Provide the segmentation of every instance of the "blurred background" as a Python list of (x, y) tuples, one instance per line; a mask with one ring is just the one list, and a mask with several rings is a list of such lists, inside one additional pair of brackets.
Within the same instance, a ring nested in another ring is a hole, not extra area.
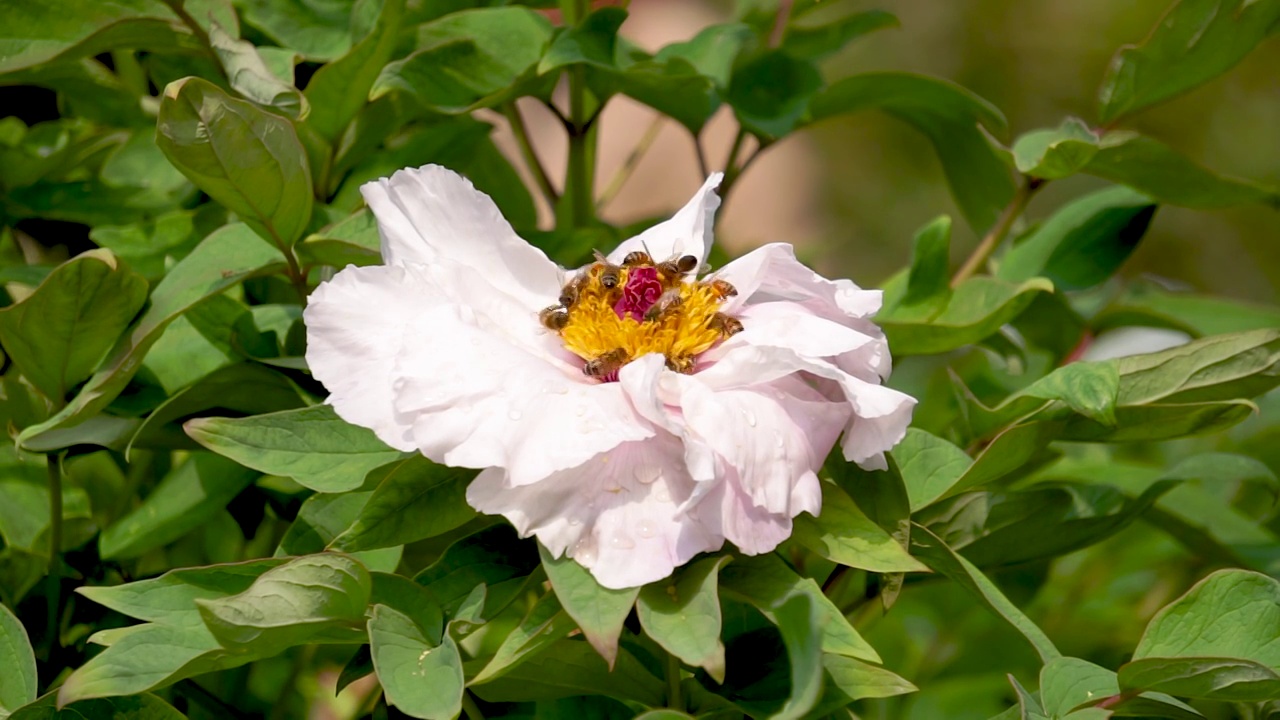
[[(750, 168), (721, 212), (719, 238), (735, 255), (766, 242), (785, 241), (799, 245), (802, 256), (824, 274), (849, 277), (863, 285), (877, 285), (908, 260), (911, 234), (939, 213), (961, 216), (949, 195), (935, 153), (921, 134), (883, 114), (868, 112), (826, 121), (774, 145)], [(889, 10), (899, 18), (902, 27), (870, 34), (824, 64), (828, 81), (873, 70), (902, 70), (939, 76), (961, 84), (995, 104), (1008, 118), (1012, 138), (1028, 130), (1056, 126), (1066, 115), (1096, 122), (1096, 94), (1106, 68), (1118, 46), (1141, 41), (1169, 7), (1169, 0), (1037, 0), (895, 0), (891, 3), (854, 0), (841, 7)], [(1264, 44), (1224, 77), (1128, 120), (1124, 126), (1154, 136), (1216, 172), (1280, 186), (1280, 40)], [(1209, 212), (1162, 206), (1145, 240), (1121, 273), (1127, 276), (1156, 275), (1179, 287), (1261, 302), (1280, 301), (1280, 212), (1257, 206)], [(682, 204), (701, 182), (688, 133), (673, 121), (661, 125), (655, 144), (603, 216), (620, 223), (663, 214)], [(732, 18), (732, 0), (632, 0), (622, 33), (648, 51), (694, 36), (703, 27)], [(624, 97), (609, 105), (602, 123), (599, 181), (602, 188), (649, 129), (655, 112)], [(562, 175), (564, 141), (557, 122), (536, 103), (524, 107), (545, 163)], [(1028, 217), (1038, 220), (1066, 201), (1105, 183), (1079, 175), (1050, 185), (1032, 201)], [(725, 107), (704, 132), (710, 165), (721, 170), (736, 127)], [(955, 223), (954, 261), (965, 258), (977, 240), (963, 222)]]

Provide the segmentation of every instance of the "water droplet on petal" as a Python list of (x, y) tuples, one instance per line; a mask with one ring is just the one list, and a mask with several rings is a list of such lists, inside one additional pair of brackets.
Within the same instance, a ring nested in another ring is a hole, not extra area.
[(775, 446), (780, 449), (785, 447), (785, 442), (783, 437), (780, 432), (775, 430), (774, 433), (775, 442)]
[(571, 527), (576, 527), (581, 525), (581, 520), (576, 517), (570, 517), (568, 520), (568, 525)]
[(651, 484), (657, 480), (661, 475), (661, 471), (659, 468), (642, 464), (635, 467), (633, 471), (634, 478), (641, 484)]
[(636, 533), (642, 538), (652, 538), (657, 533), (652, 522), (646, 520), (639, 523), (636, 528)]
[(634, 548), (635, 544), (631, 538), (623, 534), (619, 533), (613, 535), (610, 540), (610, 545), (612, 548), (624, 550)]
[(580, 417), (584, 416), (588, 412), (588, 407), (585, 405), (579, 405), (576, 409), (576, 415)]
[(507, 414), (509, 419), (513, 421), (521, 419), (522, 415), (521, 411), (514, 409), (510, 409)]
[(472, 346), (481, 346), (481, 340), (478, 336), (474, 336), (470, 339)]
[(755, 427), (757, 423), (757, 419), (753, 412), (749, 410), (744, 410), (743, 413), (745, 419), (748, 425), (752, 427)]
[(660, 486), (654, 492), (654, 497), (656, 501), (665, 503), (671, 501), (671, 497), (669, 491), (665, 486)]
[(578, 541), (571, 551), (571, 557), (585, 567), (590, 567), (598, 557), (592, 537), (586, 537)]

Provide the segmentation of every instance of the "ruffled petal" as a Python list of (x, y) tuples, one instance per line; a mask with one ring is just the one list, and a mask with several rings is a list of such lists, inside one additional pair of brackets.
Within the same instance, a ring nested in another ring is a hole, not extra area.
[(759, 346), (742, 343), (725, 352), (716, 363), (697, 374), (698, 379), (710, 387), (727, 389), (741, 387), (745, 377), (760, 383), (771, 382), (798, 372), (803, 372), (836, 382), (852, 410), (841, 444), (845, 458), (869, 469), (881, 469), (885, 466), (882, 453), (890, 449), (904, 437), (916, 400), (909, 395), (860, 378), (822, 359), (804, 357), (787, 348)]
[(391, 176), (361, 185), (361, 193), (377, 218), (382, 239), (382, 256), (387, 265), (406, 264), (429, 265), (442, 258), (476, 269), (488, 280), (488, 284), (513, 296), (528, 308), (535, 310), (552, 302), (559, 294), (562, 271), (539, 250), (518, 237), (489, 196), (475, 189), (470, 181), (453, 171), (438, 165), (426, 165), (419, 168), (403, 168)]
[(724, 540), (699, 522), (679, 515), (678, 508), (692, 491), (693, 482), (683, 470), (678, 439), (661, 433), (648, 441), (624, 444), (581, 465), (560, 471), (533, 485), (515, 486), (501, 470), (485, 470), (467, 489), (468, 502), (480, 512), (504, 515), (523, 536), (534, 535), (555, 556), (567, 554), (591, 571), (599, 583), (608, 588), (633, 587), (660, 580), (699, 553), (719, 549)]
[(711, 174), (687, 204), (670, 219), (654, 226), (620, 244), (608, 257), (610, 262), (618, 264), (630, 253), (636, 251), (647, 251), (656, 261), (660, 262), (674, 256), (692, 255), (697, 257), (700, 265), (704, 262), (710, 250), (713, 236), (714, 214), (722, 201), (715, 192), (724, 174), (717, 172)]
[(620, 444), (652, 437), (654, 429), (633, 410), (617, 383), (601, 384), (586, 378), (569, 364), (551, 363), (478, 324), (475, 310), (449, 303), (418, 313), (417, 324), (403, 341), (391, 372), (394, 408), (399, 415), (412, 418), (412, 437), (416, 447), (432, 460), (454, 466), (478, 468), (506, 467), (514, 484), (527, 484), (581, 463)]
[(351, 266), (338, 273), (329, 281), (321, 284), (311, 295), (304, 313), (307, 336), (306, 360), (313, 376), (327, 387), (331, 394), (327, 401), (344, 420), (371, 429), (383, 442), (404, 452), (418, 449), (412, 433), (412, 416), (400, 415), (394, 407), (393, 371), (404, 341), (419, 327), (422, 313), (442, 303), (440, 297), (427, 286), (409, 282), (404, 268), (382, 266), (358, 267)]

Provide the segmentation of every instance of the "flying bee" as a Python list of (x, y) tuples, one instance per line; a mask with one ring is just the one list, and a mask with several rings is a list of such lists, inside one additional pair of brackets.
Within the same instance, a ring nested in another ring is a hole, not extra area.
[(582, 369), (584, 375), (598, 378), (607, 376), (617, 371), (627, 362), (628, 358), (626, 350), (619, 348), (607, 352), (585, 363)]
[(562, 305), (554, 305), (543, 309), (539, 313), (539, 319), (541, 324), (546, 328), (553, 331), (558, 332), (564, 329), (567, 325), (569, 321), (569, 313), (566, 307)]
[(738, 293), (735, 287), (731, 284), (721, 279), (712, 279), (709, 283), (714, 295), (719, 300), (723, 300), (730, 297), (736, 296)]
[(652, 265), (653, 261), (651, 257), (647, 252), (639, 251), (635, 251), (627, 254), (622, 263), (623, 267), (630, 267), (638, 265)]
[(655, 321), (660, 320), (672, 313), (678, 311), (682, 303), (682, 297), (678, 288), (672, 288), (663, 292), (655, 302), (648, 309), (644, 314), (643, 319), (646, 321)]
[(717, 331), (725, 338), (730, 337), (740, 332), (744, 329), (742, 322), (736, 318), (730, 316), (723, 313), (715, 313), (707, 324), (713, 330)]
[(685, 255), (681, 256), (673, 256), (657, 266), (661, 274), (670, 282), (677, 281), (696, 269), (699, 263), (697, 257), (692, 255)]
[(621, 277), (621, 268), (609, 262), (606, 257), (597, 250), (594, 253), (596, 261), (589, 271), (597, 277), (598, 277), (602, 287), (607, 290), (611, 290), (615, 288), (619, 285)]

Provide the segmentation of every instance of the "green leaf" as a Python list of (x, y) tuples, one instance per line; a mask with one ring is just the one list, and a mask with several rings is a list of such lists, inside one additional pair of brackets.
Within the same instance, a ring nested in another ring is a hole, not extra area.
[(1082, 170), (1097, 152), (1099, 139), (1083, 122), (1075, 118), (1068, 118), (1057, 128), (1031, 131), (1018, 137), (1011, 148), (1016, 169), (1027, 176), (1048, 180), (1065, 178)]
[(827, 674), (821, 702), (814, 713), (846, 707), (854, 700), (891, 697), (919, 691), (915, 685), (889, 670), (851, 658), (826, 653), (821, 660)]
[(305, 95), (312, 108), (312, 113), (307, 119), (308, 124), (330, 143), (336, 142), (351, 121), (368, 102), (370, 91), (383, 68), (392, 57), (405, 5), (404, 0), (382, 0), (382, 6), (374, 29), (343, 56), (321, 67), (308, 82)]
[(726, 97), (742, 127), (756, 135), (772, 141), (786, 135), (803, 123), (811, 101), (822, 88), (822, 78), (817, 68), (812, 62), (796, 58), (781, 50), (766, 50), (735, 66)]
[(886, 300), (886, 305), (907, 305), (918, 311), (937, 311), (944, 308), (951, 296), (951, 218), (946, 215), (942, 215), (918, 230), (911, 244), (911, 268), (906, 278), (906, 291), (900, 300)]
[(940, 159), (952, 193), (971, 227), (980, 234), (989, 228), (1014, 195), (1014, 184), (1007, 166), (980, 129), (979, 124), (998, 135), (1007, 132), (1006, 120), (997, 108), (966, 89), (944, 80), (905, 73), (883, 72), (855, 75), (835, 82), (814, 97), (808, 114), (814, 122), (833, 116), (870, 109), (879, 109), (910, 125), (928, 137)]
[(889, 452), (899, 467), (909, 495), (911, 511), (915, 511), (927, 506), (948, 491), (963, 475), (972, 463), (971, 458), (962, 450), (951, 443), (917, 428), (909, 428), (903, 440)]
[(974, 595), (986, 606), (1007, 622), (1029, 642), (1045, 663), (1062, 655), (1041, 629), (1037, 626), (1016, 606), (973, 564), (950, 548), (925, 527), (917, 525), (912, 529), (912, 554), (923, 561), (932, 569), (946, 576)]
[(122, 0), (107, 5), (92, 3), (78, 7), (76, 12), (68, 12), (66, 6), (41, 3), (27, 5), (5, 4), (0, 12), (0, 73), (7, 73), (54, 60), (90, 56), (118, 47), (132, 47), (148, 50), (174, 50), (199, 51), (199, 46), (195, 38), (163, 3), (152, 0)]
[(144, 279), (119, 265), (109, 251), (96, 250), (83, 253), (59, 266), (23, 301), (0, 310), (0, 339), (6, 353), (26, 378), (56, 404), (60, 404), (70, 388), (89, 376), (102, 361), (146, 300), (147, 286)]
[(430, 644), (439, 645), (445, 633), (444, 611), (435, 601), (428, 589), (408, 578), (391, 572), (375, 572), (370, 574), (372, 579), (371, 605), (382, 605), (399, 612), (412, 619)]
[(380, 238), (376, 219), (366, 207), (335, 224), (309, 236), (294, 249), (303, 265), (324, 264), (336, 267), (344, 267), (348, 264), (363, 266), (381, 264)]
[(484, 611), (491, 618), (504, 608), (526, 584), (528, 576), (538, 568), (538, 556), (533, 542), (520, 540), (512, 527), (497, 523), (454, 542), (437, 561), (414, 577), (414, 581), (425, 586), (448, 616), (454, 617), (461, 614), (469, 594), (479, 585), (487, 588)]
[(823, 505), (821, 514), (817, 518), (804, 514), (794, 519), (794, 536), (799, 542), (820, 555), (839, 564), (881, 573), (904, 572), (926, 572), (927, 568), (909, 555), (906, 549), (882, 527), (868, 518), (843, 489), (833, 484), (826, 484), (823, 489)]
[(1109, 427), (1117, 426), (1116, 408), (1120, 390), (1120, 374), (1115, 361), (1077, 361), (1058, 368), (1008, 398), (995, 407), (989, 410), (974, 402), (969, 418), (973, 434), (984, 437), (988, 432), (1034, 415), (1041, 418), (1062, 417), (1064, 408)]
[(364, 616), (371, 592), (371, 580), (368, 572), (358, 561), (345, 556), (325, 553), (297, 558), (264, 573), (241, 593), (223, 598), (197, 600), (196, 605), (208, 629), (223, 646), (233, 650), (267, 656), (276, 654), (289, 646), (319, 642), (362, 642), (365, 636), (363, 630)]
[(259, 559), (236, 563), (170, 570), (159, 577), (112, 586), (81, 586), (75, 591), (99, 604), (125, 615), (146, 621), (178, 626), (200, 622), (194, 600), (222, 598), (243, 592), (263, 573), (284, 564), (284, 559)]
[(306, 97), (289, 82), (283, 81), (270, 70), (253, 44), (230, 35), (218, 25), (214, 24), (209, 34), (210, 44), (225, 71), (232, 89), (245, 98), (263, 106), (275, 108), (292, 119), (301, 120), (306, 118), (311, 109)]
[(176, 210), (127, 225), (101, 225), (90, 229), (90, 239), (128, 263), (131, 268), (152, 282), (162, 279), (168, 268), (191, 252), (201, 239), (225, 223), (225, 211), (212, 203), (202, 205), (195, 210)]
[(1060, 555), (1095, 544), (1127, 527), (1175, 485), (1171, 480), (1151, 485), (1137, 498), (1129, 499), (1122, 493), (1106, 485), (1078, 485), (1042, 486), (1016, 492), (980, 492), (963, 494), (933, 505), (917, 514), (915, 520), (925, 525), (953, 550), (961, 551), (966, 558), (981, 567), (1015, 564)]
[(615, 67), (619, 28), (628, 16), (626, 10), (620, 7), (604, 7), (590, 13), (578, 26), (567, 28), (557, 34), (538, 64), (537, 73), (543, 75), (565, 66), (576, 64), (588, 64), (603, 68)]
[(375, 605), (367, 625), (373, 663), (389, 704), (411, 717), (430, 720), (454, 718), (460, 714), (464, 684), (462, 664), (458, 649), (451, 636), (446, 632), (438, 645), (430, 644), (412, 618), (384, 605)]
[(723, 595), (735, 598), (754, 606), (767, 618), (776, 625), (778, 608), (790, 598), (797, 595), (808, 596), (820, 612), (818, 625), (822, 633), (822, 651), (873, 662), (881, 662), (879, 655), (858, 633), (839, 610), (821, 591), (812, 578), (802, 578), (774, 553), (759, 556), (738, 558), (721, 570), (720, 587)]
[(1121, 184), (1127, 185), (1159, 202), (1198, 209), (1214, 209), (1252, 203), (1280, 206), (1280, 194), (1276, 189), (1220, 176), (1201, 166), (1156, 140), (1130, 132), (1115, 132), (1104, 137), (1101, 148), (1085, 167), (1084, 172)]
[(688, 61), (678, 57), (672, 57), (664, 62), (649, 60), (636, 62), (614, 70), (603, 70), (592, 67), (587, 74), (587, 84), (597, 96), (604, 98), (621, 93), (655, 109), (679, 122), (696, 136), (719, 107), (719, 98), (716, 93), (713, 80), (699, 73)]
[(103, 559), (131, 559), (178, 539), (208, 521), (257, 477), (257, 473), (228, 460), (209, 453), (196, 453), (167, 476), (150, 492), (139, 506), (104, 530), (99, 539), (99, 553)]
[(653, 58), (659, 62), (665, 62), (677, 58), (687, 61), (698, 73), (711, 79), (722, 93), (729, 85), (734, 62), (741, 51), (752, 38), (752, 30), (742, 23), (728, 23), (709, 26), (689, 40), (664, 46)]
[(612, 669), (618, 654), (618, 638), (625, 620), (636, 601), (641, 588), (611, 589), (601, 586), (587, 569), (568, 557), (555, 558), (539, 543), (539, 553), (552, 587), (565, 610), (577, 623), (590, 643)]
[(1048, 277), (1058, 289), (1068, 291), (1088, 288), (1102, 283), (1114, 274), (1138, 246), (1158, 208), (1149, 198), (1126, 187), (1112, 187), (1092, 193), (1065, 205), (1012, 249), (1000, 261), (996, 277), (1013, 282), (1022, 282), (1037, 276)]
[(1147, 39), (1140, 45), (1123, 47), (1113, 59), (1099, 93), (1101, 122), (1108, 123), (1186, 92), (1230, 70), (1265, 39), (1280, 30), (1280, 4), (1274, 0), (1181, 0), (1163, 17)]
[(464, 524), (477, 515), (466, 501), (466, 487), (474, 476), (474, 471), (437, 465), (419, 454), (369, 473), (369, 484), (377, 483), (373, 494), (352, 525), (332, 542), (333, 549), (345, 551), (365, 550), (400, 545), (440, 535)]
[(585, 695), (601, 695), (625, 701), (635, 701), (650, 707), (663, 705), (664, 684), (627, 650), (619, 648), (614, 665), (610, 668), (589, 643), (570, 638), (559, 640), (541, 653), (536, 662), (526, 662), (515, 665), (503, 676), (472, 688), (474, 693), (487, 702), (519, 702), (537, 700), (548, 700)]
[(790, 664), (791, 690), (785, 705), (770, 717), (780, 720), (790, 720), (803, 717), (813, 708), (820, 696), (823, 684), (822, 657), (824, 611), (811, 596), (804, 594), (793, 594), (773, 609), (773, 620), (781, 634)]
[(1196, 337), (1280, 327), (1280, 307), (1186, 292), (1171, 292), (1151, 283), (1136, 283), (1131, 285), (1118, 297), (1091, 319), (1091, 325), (1099, 331), (1110, 328), (1134, 325), (1166, 327), (1184, 331)]
[(37, 676), (34, 653), (22, 622), (5, 605), (0, 605), (0, 667), (6, 668), (5, 672), (0, 674), (0, 715), (7, 715), (17, 709), (35, 700), (38, 691)]
[(554, 592), (549, 592), (538, 599), (522, 619), (517, 627), (507, 636), (494, 654), (472, 678), (468, 684), (476, 685), (488, 682), (504, 675), (536, 654), (540, 653), (578, 627), (573, 619), (565, 612)]
[(58, 707), (58, 692), (50, 692), (35, 702), (22, 708), (9, 716), (9, 720), (83, 720), (87, 718), (108, 718), (126, 720), (185, 720), (186, 716), (157, 696), (149, 694), (121, 697), (86, 700)]
[(469, 10), (448, 15), (418, 28), (418, 50), (404, 59), (388, 64), (373, 84), (369, 99), (376, 99), (394, 90), (406, 92), (424, 106), (438, 112), (459, 113), (482, 107), (490, 107), (507, 99), (509, 88), (532, 72), (551, 40), (551, 26), (544, 16), (526, 8), (505, 7)]
[(340, 492), (360, 487), (369, 471), (402, 457), (402, 453), (386, 446), (369, 430), (349, 424), (336, 415), (330, 405), (317, 406), (243, 418), (205, 418), (188, 421), (185, 426), (188, 434), (206, 448), (267, 474), (288, 476), (307, 487), (320, 492)]
[(792, 22), (783, 39), (781, 48), (794, 57), (809, 60), (820, 60), (843, 49), (855, 39), (879, 30), (898, 27), (898, 19), (888, 12), (876, 10), (853, 13), (829, 22), (815, 23), (802, 18)]
[(354, 3), (349, 0), (245, 0), (240, 6), (245, 22), (259, 29), (282, 46), (296, 51), (309, 60), (323, 62), (337, 59), (350, 49), (352, 42), (352, 13)]
[(1274, 639), (1280, 636), (1280, 583), (1273, 578), (1247, 570), (1229, 569), (1212, 573), (1152, 618), (1134, 652), (1133, 661), (1120, 668), (1119, 680), (1122, 690), (1150, 689), (1189, 697), (1247, 702), (1268, 700), (1280, 694), (1280, 646)]
[(975, 343), (993, 334), (1024, 311), (1040, 293), (1052, 292), (1053, 285), (1044, 278), (1035, 278), (1020, 284), (1009, 283), (995, 278), (981, 276), (968, 279), (957, 286), (945, 306), (939, 311), (921, 307), (900, 305), (882, 310), (877, 316), (877, 322), (884, 329), (895, 352), (901, 355), (937, 354)]
[(156, 140), (170, 161), (204, 192), (236, 214), (260, 236), (280, 249), (293, 244), (302, 234), (312, 214), (313, 196), (308, 158), (290, 121), (243, 101), (232, 98), (212, 84), (199, 78), (187, 78), (166, 86), (160, 107)]
[[(1120, 690), (1116, 673), (1087, 661), (1070, 657), (1058, 657), (1046, 663), (1040, 673), (1040, 694), (1044, 709), (1053, 717), (1068, 717), (1073, 710), (1086, 705), (1092, 706), (1105, 699), (1120, 695)], [(1159, 693), (1145, 693), (1111, 706), (1121, 716), (1155, 716), (1180, 720), (1194, 720), (1204, 717), (1192, 708), (1167, 695)]]
[(1153, 403), (1186, 403), (1254, 397), (1280, 384), (1280, 330), (1266, 329), (1204, 338), (1164, 351), (1116, 359), (1121, 381), (1118, 399), (1118, 405), (1133, 405)]
[(691, 666), (704, 668), (715, 681), (723, 684), (725, 671), (725, 649), (720, 637), (722, 620), (719, 596), (717, 590), (719, 569), (731, 558), (722, 556), (704, 558), (678, 570), (671, 578), (644, 586), (640, 592), (636, 606), (638, 617), (645, 632), (666, 650)]

